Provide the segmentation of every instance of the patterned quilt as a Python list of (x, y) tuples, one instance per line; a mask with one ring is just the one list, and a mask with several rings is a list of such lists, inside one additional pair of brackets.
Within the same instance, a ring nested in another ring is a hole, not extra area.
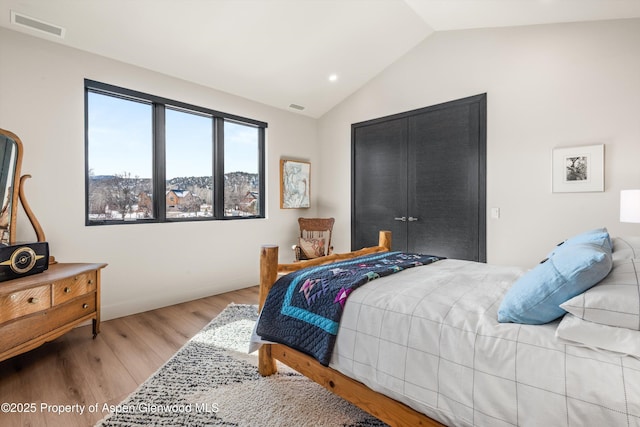
[(256, 332), (264, 339), (275, 342), (279, 342), (315, 357), (323, 365), (328, 366), (335, 342), (339, 324), (345, 302), (350, 293), (359, 287), (371, 281), (412, 267), (429, 264), (442, 259), (436, 256), (397, 252), (384, 252), (365, 256), (327, 265), (308, 268), (294, 272), (282, 277), (275, 283), (268, 296), (261, 314)]

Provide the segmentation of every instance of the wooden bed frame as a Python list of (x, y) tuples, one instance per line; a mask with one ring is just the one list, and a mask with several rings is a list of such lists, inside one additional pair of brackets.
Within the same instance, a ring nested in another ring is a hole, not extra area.
[[(333, 369), (322, 365), (315, 358), (281, 344), (264, 344), (259, 350), (259, 373), (263, 376), (268, 376), (277, 372), (276, 359), (384, 422), (392, 426), (444, 426), (442, 424), (400, 402), (374, 391), (362, 383), (352, 379)], [(391, 247), (391, 231), (380, 231), (379, 238), (379, 245), (352, 252), (331, 255), (307, 261), (302, 261), (290, 264), (278, 264), (278, 247), (273, 245), (266, 245), (261, 248), (260, 259), (260, 275), (259, 308), (263, 306), (269, 291), (279, 275), (286, 274), (310, 266), (320, 265), (374, 253), (389, 251)]]

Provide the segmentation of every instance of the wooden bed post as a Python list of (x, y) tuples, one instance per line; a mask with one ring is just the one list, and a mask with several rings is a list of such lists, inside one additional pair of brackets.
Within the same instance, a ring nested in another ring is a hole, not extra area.
[(391, 251), (392, 241), (392, 235), (391, 231), (381, 230), (379, 233), (379, 245), (380, 247), (384, 247), (387, 251)]
[[(278, 246), (274, 245), (265, 245), (261, 247), (260, 258), (260, 276), (259, 299), (259, 311), (263, 307), (269, 291), (277, 279), (278, 265)], [(264, 344), (259, 348), (258, 363), (258, 371), (263, 376), (268, 376), (277, 373), (276, 360), (271, 356), (271, 344)]]
[(261, 247), (260, 258), (260, 277), (259, 300), (259, 309), (261, 310), (264, 304), (269, 291), (275, 282), (277, 277), (278, 263), (278, 255), (279, 249), (277, 245), (264, 245)]

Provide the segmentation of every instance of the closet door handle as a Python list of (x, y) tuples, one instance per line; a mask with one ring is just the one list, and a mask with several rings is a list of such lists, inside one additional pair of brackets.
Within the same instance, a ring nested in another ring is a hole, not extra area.
[(417, 219), (419, 218), (415, 217), (410, 216), (408, 219), (408, 221), (412, 222), (417, 221), (419, 220)]
[(401, 217), (395, 217), (394, 220), (399, 221), (406, 222), (407, 220), (407, 218), (403, 216)]

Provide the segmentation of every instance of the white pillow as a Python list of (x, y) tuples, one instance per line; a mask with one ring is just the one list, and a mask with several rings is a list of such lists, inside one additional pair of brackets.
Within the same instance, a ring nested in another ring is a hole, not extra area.
[(605, 350), (625, 355), (629, 355), (640, 359), (640, 331), (613, 327), (594, 323), (583, 320), (570, 314), (566, 314), (556, 329), (556, 336), (559, 341), (569, 344), (582, 346), (594, 349)]
[(633, 236), (631, 237), (618, 237), (612, 238), (612, 257), (614, 262), (629, 259), (636, 258), (640, 258), (640, 236)]
[(636, 259), (619, 259), (614, 263), (610, 273), (595, 286), (561, 304), (561, 308), (584, 320), (610, 326), (640, 330), (640, 258)]

